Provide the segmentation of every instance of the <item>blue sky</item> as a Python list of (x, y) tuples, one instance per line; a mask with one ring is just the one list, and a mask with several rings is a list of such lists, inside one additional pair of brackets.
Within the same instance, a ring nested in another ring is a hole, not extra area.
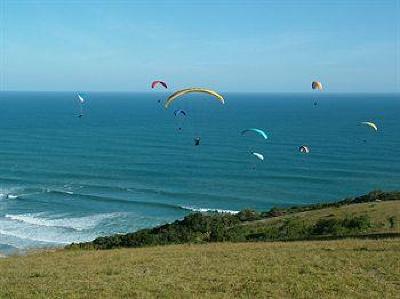
[(3, 0), (1, 8), (1, 60), (2, 90), (144, 91), (149, 89), (149, 83), (156, 79), (166, 80), (172, 88), (192, 86), (208, 87), (223, 91), (257, 91), (286, 92), (309, 91), (311, 80), (321, 80), (329, 92), (399, 92), (400, 0), (360, 1), (354, 0), (300, 1), (182, 1), (43, 1)]

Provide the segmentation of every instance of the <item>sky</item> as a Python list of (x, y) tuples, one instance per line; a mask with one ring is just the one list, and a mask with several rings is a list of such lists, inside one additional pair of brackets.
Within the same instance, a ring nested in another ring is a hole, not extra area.
[(219, 91), (266, 92), (310, 92), (311, 80), (321, 80), (328, 92), (400, 92), (400, 0), (359, 0), (291, 1), (287, 0), (243, 1), (189, 1), (140, 1), (89, 1), (43, 1), (1, 0), (0, 26), (1, 38), (0, 59), (1, 90), (48, 91), (148, 91), (151, 81), (159, 79), (167, 81), (173, 89), (193, 86), (214, 88)]

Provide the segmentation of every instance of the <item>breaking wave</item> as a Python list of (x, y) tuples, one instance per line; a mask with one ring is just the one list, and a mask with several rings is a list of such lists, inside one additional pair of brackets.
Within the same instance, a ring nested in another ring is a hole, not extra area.
[(47, 218), (41, 213), (36, 213), (34, 214), (8, 215), (5, 216), (5, 218), (37, 226), (56, 227), (71, 229), (78, 231), (94, 228), (104, 220), (120, 216), (122, 213), (110, 213), (98, 214), (90, 216), (79, 217), (51, 218)]

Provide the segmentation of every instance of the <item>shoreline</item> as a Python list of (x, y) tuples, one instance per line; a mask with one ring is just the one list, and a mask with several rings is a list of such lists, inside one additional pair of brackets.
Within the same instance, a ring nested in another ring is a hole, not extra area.
[(283, 208), (274, 208), (263, 212), (247, 209), (243, 210), (236, 214), (212, 212), (204, 213), (192, 213), (182, 219), (166, 224), (129, 233), (100, 237), (90, 242), (73, 243), (64, 247), (68, 249), (97, 249), (134, 248), (163, 245), (201, 243), (230, 242), (242, 242), (305, 241), (319, 239), (367, 238), (365, 237), (384, 238), (388, 235), (399, 236), (398, 224), (400, 199), (400, 192), (392, 192), (372, 191), (370, 193), (333, 202)]
[[(123, 234), (119, 234), (97, 237), (94, 240), (81, 243), (73, 243), (51, 247), (35, 248), (20, 250), (10, 250), (6, 247), (0, 249), (0, 258), (6, 258), (13, 255), (24, 256), (34, 251), (42, 251), (73, 248), (85, 248), (108, 249), (124, 247), (141, 247), (147, 245), (169, 245), (170, 243), (160, 240), (153, 244), (153, 242), (148, 244), (143, 241), (137, 242), (133, 245), (117, 246), (113, 245), (116, 239), (123, 240), (142, 236), (154, 238), (157, 238), (170, 229), (193, 229), (187, 225), (187, 221), (210, 221), (207, 230), (212, 231), (216, 226), (220, 225), (229, 235), (229, 226), (239, 226), (258, 223), (260, 224), (266, 221), (284, 219), (295, 218), (307, 212), (322, 211), (330, 208), (335, 209), (342, 207), (350, 207), (357, 204), (368, 203), (379, 203), (383, 201), (400, 200), (400, 192), (389, 192), (373, 191), (368, 194), (327, 203), (294, 206), (285, 208), (271, 208), (270, 210), (262, 212), (246, 209), (239, 212), (227, 210), (223, 210), (191, 209), (192, 212), (185, 217), (160, 226), (151, 227), (136, 231)], [(334, 240), (348, 238), (368, 238), (368, 236), (362, 236), (362, 230), (353, 235), (348, 231), (346, 235), (318, 235), (280, 236), (271, 238), (271, 233), (260, 232), (256, 233), (254, 232), (244, 235), (240, 231), (237, 236), (245, 239), (237, 240), (234, 238), (230, 241), (294, 241), (311, 240)], [(192, 231), (196, 234), (201, 234), (194, 240), (176, 240), (170, 244), (175, 244), (203, 242), (218, 242), (218, 238), (214, 239), (205, 236), (209, 233)], [(376, 231), (369, 237), (374, 238), (380, 237), (385, 238), (387, 232), (382, 232)], [(222, 218), (223, 218), (231, 224), (218, 223)], [(225, 240), (226, 236), (221, 239)], [(104, 246), (106, 242), (108, 245)]]

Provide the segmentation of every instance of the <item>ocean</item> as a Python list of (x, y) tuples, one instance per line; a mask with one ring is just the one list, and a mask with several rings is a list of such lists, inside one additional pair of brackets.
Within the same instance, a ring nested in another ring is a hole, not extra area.
[[(192, 211), (222, 210), (234, 212), (246, 208), (266, 210), (274, 206), (282, 207), (332, 201), (378, 189), (385, 190), (398, 190), (400, 186), (400, 98), (398, 94), (354, 94), (306, 93), (281, 94), (265, 93), (225, 93), (225, 106), (207, 96), (190, 96), (176, 102), (166, 111), (161, 104), (168, 94), (156, 91), (147, 93), (85, 93), (84, 116), (78, 119), (79, 105), (76, 94), (71, 92), (0, 92), (0, 252), (4, 254), (27, 249), (62, 246), (74, 242), (90, 241), (99, 236), (130, 232), (180, 219)], [(261, 128), (268, 134), (267, 140), (250, 133), (242, 136), (241, 131), (247, 128)], [(378, 131), (362, 125), (363, 120), (377, 123)], [(310, 154), (300, 154), (298, 147), (304, 144), (310, 147)], [(188, 115), (173, 116), (175, 109), (183, 109)], [(257, 159), (252, 152), (264, 154), (264, 162)], [(194, 146), (194, 137), (201, 137), (200, 146)]]

